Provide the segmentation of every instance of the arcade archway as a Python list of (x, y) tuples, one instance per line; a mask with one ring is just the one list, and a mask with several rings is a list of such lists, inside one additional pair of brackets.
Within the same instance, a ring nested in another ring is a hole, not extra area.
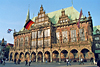
[(59, 62), (59, 55), (58, 51), (54, 50), (56, 51), (53, 51), (52, 55), (53, 53), (52, 60), (54, 62)]
[(50, 52), (48, 51), (46, 51), (44, 57), (45, 55), (45, 61), (50, 62)]
[(61, 61), (65, 62), (67, 57), (68, 57), (68, 52), (66, 50), (62, 50), (61, 53)]
[(30, 53), (28, 52), (26, 52), (25, 55), (25, 60), (28, 60), (29, 62), (30, 57)]
[(24, 53), (22, 51), (20, 54), (20, 58), (21, 62), (23, 62), (25, 58), (24, 55)]
[(19, 58), (19, 56), (18, 51), (17, 53), (16, 51), (14, 58), (14, 60), (15, 58), (17, 62)]
[(72, 49), (74, 50), (71, 50), (70, 57), (71, 55), (70, 59), (74, 62), (78, 61), (79, 57), (78, 59), (78, 51), (76, 49)]
[(13, 59), (13, 52), (11, 52), (10, 55), (10, 61), (14, 60)]
[(32, 52), (31, 56), (32, 62), (36, 62), (36, 53), (34, 52)]
[(38, 52), (38, 62), (43, 62), (43, 56), (42, 52)]

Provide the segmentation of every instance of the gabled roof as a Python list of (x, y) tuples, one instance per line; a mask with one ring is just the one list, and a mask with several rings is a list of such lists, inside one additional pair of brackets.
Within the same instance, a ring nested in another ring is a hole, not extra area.
[[(96, 26), (93, 26), (93, 35), (94, 35), (98, 34), (96, 32), (96, 30), (99, 30), (100, 32), (100, 25)], [(100, 33), (99, 32), (99, 34), (100, 34)]]
[[(79, 15), (80, 13), (72, 6), (73, 7), (64, 8), (65, 12), (65, 15), (68, 15), (68, 18), (71, 20), (79, 19)], [(62, 9), (48, 13), (47, 14), (50, 20), (53, 24), (57, 24), (60, 16), (61, 16), (61, 13)], [(37, 17), (32, 18), (33, 21), (35, 21), (35, 18)], [(24, 28), (22, 28), (21, 30), (22, 32)], [(80, 17), (83, 18), (83, 17), (84, 16)]]
[[(64, 8), (66, 16), (67, 15), (69, 16), (67, 17), (71, 20), (79, 19), (79, 15), (80, 13), (73, 7), (67, 7), (69, 8)], [(56, 24), (58, 22), (59, 18), (61, 15), (61, 13), (62, 9), (52, 12), (48, 13), (47, 14), (53, 24)], [(33, 21), (35, 21), (35, 18), (37, 17), (32, 18)], [(82, 15), (81, 19), (83, 17)]]

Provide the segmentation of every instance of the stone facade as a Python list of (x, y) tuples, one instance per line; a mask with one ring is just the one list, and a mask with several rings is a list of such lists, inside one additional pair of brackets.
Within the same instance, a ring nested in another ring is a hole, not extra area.
[[(53, 15), (51, 14), (45, 14), (45, 10), (44, 12), (42, 5), (40, 8), (40, 12), (39, 12), (37, 17), (35, 17), (35, 24), (31, 26), (30, 30), (28, 30), (24, 29), (18, 32), (14, 32), (14, 47), (10, 49), (9, 56), (9, 58), (14, 60), (16, 57), (17, 61), (19, 59), (21, 59), (22, 63), (25, 59), (29, 60), (30, 59), (35, 62), (46, 62), (44, 61), (53, 62), (64, 62), (67, 57), (73, 61), (79, 61), (81, 57), (82, 58), (86, 59), (86, 61), (90, 59), (92, 57), (94, 57), (94, 53), (93, 53), (91, 48), (93, 40), (92, 39), (92, 33), (93, 29), (92, 20), (90, 14), (90, 12), (88, 12), (89, 16), (88, 18), (86, 17), (81, 18), (80, 24), (80, 28), (79, 29), (77, 25), (78, 19), (74, 19), (74, 20), (70, 18), (70, 15), (66, 14), (65, 8), (64, 10), (63, 8), (60, 12), (61, 15), (56, 17), (58, 17), (58, 22), (54, 23), (56, 20), (54, 15), (52, 18), (48, 16)], [(56, 16), (56, 12), (52, 12), (55, 14)], [(71, 8), (73, 8), (72, 6)], [(75, 15), (76, 17), (76, 14)]]

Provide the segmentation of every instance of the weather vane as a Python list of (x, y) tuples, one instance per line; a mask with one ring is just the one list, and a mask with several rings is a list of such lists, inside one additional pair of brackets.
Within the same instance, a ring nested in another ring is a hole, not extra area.
[(73, 0), (72, 1), (72, 7), (73, 5)]

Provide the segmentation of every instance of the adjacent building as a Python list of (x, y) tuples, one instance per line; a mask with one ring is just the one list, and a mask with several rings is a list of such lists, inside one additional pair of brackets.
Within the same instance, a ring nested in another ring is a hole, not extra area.
[(99, 58), (100, 60), (100, 25), (96, 26), (94, 26), (93, 29), (93, 51), (95, 54), (95, 59), (97, 62)]
[(0, 60), (1, 60), (6, 57), (4, 55), (5, 53), (5, 46), (7, 42), (7, 41), (4, 40), (4, 37), (1, 42), (0, 40)]
[[(37, 62), (46, 62), (44, 61), (53, 62), (64, 62), (67, 57), (73, 61), (78, 61), (81, 59), (79, 58), (83, 58), (87, 61), (92, 57), (94, 57), (94, 53), (92, 51), (92, 45), (93, 41), (92, 37), (93, 33), (92, 34), (93, 30), (92, 17), (91, 18), (90, 13), (89, 11), (88, 14), (89, 16), (87, 17), (82, 16), (80, 22), (80, 28), (78, 28), (77, 24), (79, 16), (80, 13), (73, 7), (70, 7), (59, 10), (52, 12), (46, 14), (44, 9), (43, 8), (42, 4), (38, 13), (37, 17), (32, 18), (32, 20), (36, 23), (31, 26), (30, 30), (22, 29), (18, 32), (14, 32), (13, 37), (14, 35), (14, 47), (10, 49), (9, 56), (10, 59), (14, 60), (16, 57), (17, 61), (19, 58), (23, 63), (23, 61), (31, 59), (32, 61)], [(29, 11), (28, 9), (27, 19), (26, 17), (26, 22), (30, 19), (29, 16)]]

